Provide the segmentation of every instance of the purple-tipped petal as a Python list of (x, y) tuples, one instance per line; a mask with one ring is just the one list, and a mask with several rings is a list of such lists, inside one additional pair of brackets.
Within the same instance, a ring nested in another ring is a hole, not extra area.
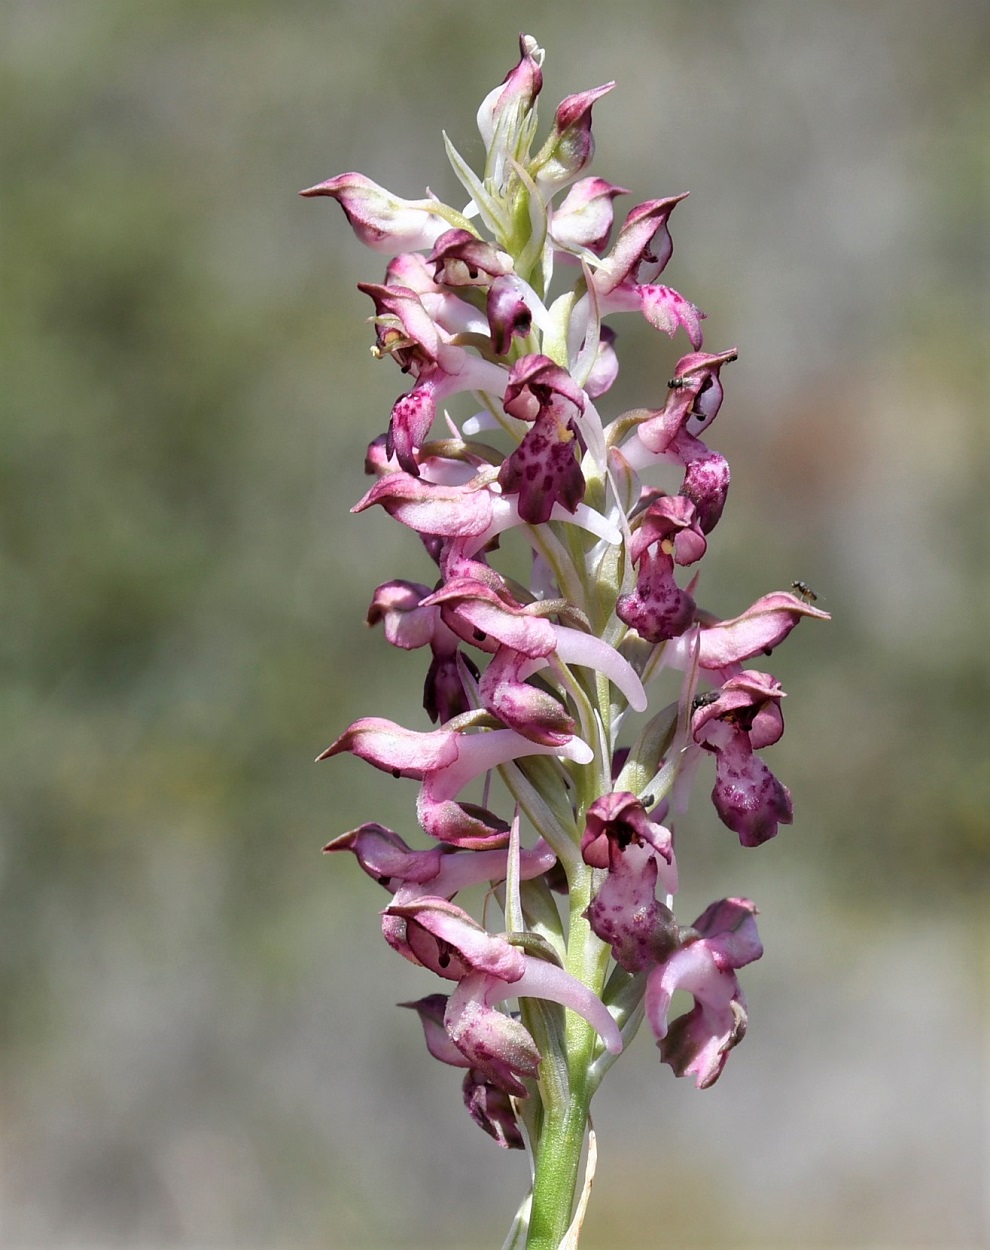
[(526, 957), (521, 949), (510, 944), (503, 938), (491, 934), (454, 903), (437, 897), (424, 896), (401, 903), (393, 901), (384, 914), (406, 920), (408, 944), (422, 963), (447, 979), (460, 980), (473, 971), (507, 982), (519, 981), (524, 975)]
[(606, 245), (613, 223), (613, 199), (629, 192), (598, 177), (589, 177), (575, 182), (563, 200), (553, 211), (551, 216), (550, 233), (556, 246), (569, 251), (589, 250), (599, 254)]
[(705, 669), (722, 669), (762, 653), (768, 653), (786, 638), (802, 617), (807, 616), (822, 620), (830, 619), (829, 614), (814, 607), (789, 592), (773, 592), (760, 598), (739, 616), (702, 629), (700, 640), (699, 664)]
[(369, 717), (357, 720), (317, 758), (321, 761), (344, 752), (350, 752), (376, 767), (393, 775), (421, 780), (432, 771), (449, 769), (457, 763), (464, 737), (453, 731), (435, 730), (431, 732), (411, 731), (385, 718)]
[(482, 533), (492, 524), (493, 498), (483, 476), (461, 486), (442, 486), (402, 472), (393, 472), (381, 477), (350, 511), (358, 513), (377, 504), (403, 524), (419, 533), (448, 537), (464, 537)]
[(634, 284), (653, 281), (665, 267), (673, 251), (673, 245), (667, 223), (673, 209), (686, 194), (641, 203), (631, 209), (621, 227), (615, 244), (595, 274), (594, 283), (600, 296), (606, 296), (622, 283), (627, 282)]
[(438, 208), (448, 213), (448, 218), (443, 217), (430, 200), (408, 201), (394, 195), (360, 173), (350, 172), (339, 175), (300, 192), (303, 197), (329, 196), (337, 200), (359, 240), (370, 248), (390, 255), (430, 247), (441, 234), (450, 229), (453, 212), (437, 201)]
[(543, 195), (568, 184), (591, 162), (594, 152), (594, 141), (591, 128), (591, 113), (594, 103), (614, 88), (614, 81), (599, 87), (570, 96), (561, 102), (556, 112), (552, 131), (536, 162), (535, 181)]
[(543, 52), (532, 37), (524, 34), (520, 36), (520, 60), (498, 87), (488, 93), (477, 114), (477, 125), (487, 151), (492, 149), (497, 127), (502, 126), (506, 131), (513, 128), (506, 123), (513, 116), (521, 120), (532, 111), (543, 84), (542, 69)]
[(425, 851), (415, 851), (395, 832), (374, 822), (368, 822), (334, 839), (323, 848), (325, 853), (347, 850), (353, 852), (364, 872), (393, 893), (406, 884), (422, 885), (436, 881), (439, 876), (443, 859), (450, 857), (443, 847), (437, 846)]

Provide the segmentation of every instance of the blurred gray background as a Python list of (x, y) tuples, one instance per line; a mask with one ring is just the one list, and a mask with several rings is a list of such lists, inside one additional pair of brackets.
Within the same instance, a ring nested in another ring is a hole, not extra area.
[[(561, 96), (617, 78), (617, 90), (595, 107), (596, 173), (634, 191), (624, 203), (691, 190), (672, 220), (676, 251), (666, 279), (709, 312), (706, 347), (740, 349), (711, 441), (731, 459), (734, 485), (703, 572), (701, 601), (725, 616), (799, 577), (816, 588), (834, 623), (804, 625), (768, 664), (788, 689), (786, 735), (767, 760), (795, 794), (796, 823), (759, 852), (744, 851), (710, 813), (704, 783), (680, 836), (685, 920), (725, 893), (757, 899), (767, 956), (744, 972), (751, 1032), (712, 1091), (675, 1079), (642, 1035), (596, 1100), (601, 1160), (585, 1242), (593, 1248), (967, 1248), (986, 1246), (988, 925), (988, 332), (990, 328), (990, 7), (985, 0), (671, 0), (503, 4), (5, 0), (0, 12), (3, 125), (0, 485), (4, 752), (0, 801), (0, 1242), (5, 1247), (489, 1247), (499, 1245), (527, 1181), (523, 1157), (503, 1154), (466, 1119), (457, 1074), (427, 1057), (415, 1018), (392, 1005), (435, 988), (381, 942), (376, 914), (385, 896), (351, 864), (321, 858), (322, 843), (367, 818), (412, 833), (414, 790), (351, 760), (311, 761), (354, 717), (377, 713), (421, 727), (422, 656), (394, 652), (362, 623), (373, 587), (392, 576), (430, 577), (415, 538), (382, 516), (347, 514), (365, 487), (361, 458), (405, 380), (369, 357), (368, 303), (353, 284), (381, 278), (382, 260), (358, 246), (335, 205), (297, 200), (296, 190), (353, 167), (404, 195), (462, 199), (441, 152), (441, 126), (470, 159), (481, 152), (473, 120), (480, 99), (515, 63), (520, 29), (547, 47), (544, 127)], [(683, 351), (628, 317), (617, 321), (623, 373), (603, 412), (661, 402), (671, 365)]]

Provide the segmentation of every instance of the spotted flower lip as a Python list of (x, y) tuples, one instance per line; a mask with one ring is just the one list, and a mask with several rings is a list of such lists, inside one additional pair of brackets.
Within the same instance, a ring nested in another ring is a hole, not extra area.
[(600, 296), (599, 304), (602, 314), (625, 311), (639, 311), (653, 327), (673, 338), (680, 327), (684, 329), (692, 346), (696, 349), (700, 348), (703, 338), (701, 323), (706, 316), (700, 309), (673, 288), (659, 284), (643, 284), (621, 283)]
[(614, 960), (625, 970), (636, 973), (652, 967), (669, 955), (677, 945), (677, 927), (669, 907), (656, 900), (656, 885), (661, 881), (668, 896), (677, 893), (677, 875), (671, 831), (649, 819), (640, 800), (630, 792), (618, 791), (600, 797), (589, 808), (581, 848), (585, 863), (609, 870), (584, 914), (598, 937), (611, 946)]
[(724, 824), (738, 834), (742, 846), (756, 846), (776, 836), (779, 824), (791, 824), (793, 813), (790, 793), (754, 752), (776, 742), (784, 731), (779, 705), (784, 693), (777, 681), (768, 674), (747, 669), (727, 680), (715, 696), (695, 709), (692, 715), (691, 730), (695, 742), (714, 753), (716, 758), (716, 783), (712, 793), (714, 806)]
[(493, 363), (470, 355), (461, 348), (440, 348), (437, 365), (421, 373), (414, 388), (397, 399), (391, 413), (386, 448), (389, 456), (395, 455), (404, 470), (414, 476), (420, 473), (415, 453), (426, 439), (435, 418), (437, 405), (442, 399), (471, 390), (482, 390), (497, 396), (503, 394), (508, 376), (507, 371)]
[(643, 843), (632, 843), (621, 849), (617, 849), (611, 859), (609, 872), (584, 914), (596, 935), (611, 947), (613, 960), (628, 972), (636, 973), (652, 968), (676, 947), (677, 926), (672, 911), (657, 899), (656, 890), (661, 864), (656, 852)]
[(722, 822), (739, 835), (741, 845), (751, 847), (760, 845), (777, 835), (779, 824), (790, 824), (794, 818), (790, 792), (773, 774), (762, 760), (754, 754), (752, 738), (742, 729), (722, 720), (709, 730), (706, 743), (716, 754), (716, 783), (712, 793), (713, 804)]
[(580, 449), (573, 420), (564, 422), (551, 411), (539, 416), (520, 444), (503, 463), (499, 473), (498, 481), (504, 495), (517, 494), (520, 517), (530, 525), (539, 525), (550, 519), (556, 505), (573, 514), (584, 498), (586, 483), (579, 459)]
[(637, 582), (633, 591), (618, 598), (616, 608), (617, 617), (638, 632), (647, 642), (658, 643), (683, 635), (693, 622), (696, 608), (692, 595), (678, 586), (673, 575), (674, 559), (664, 549), (644, 550), (640, 556)]

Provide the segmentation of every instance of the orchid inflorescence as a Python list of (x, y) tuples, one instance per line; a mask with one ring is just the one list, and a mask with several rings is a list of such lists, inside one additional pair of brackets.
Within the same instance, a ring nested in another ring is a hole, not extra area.
[[(413, 1001), (432, 1055), (464, 1070), (463, 1096), (472, 1118), (504, 1147), (531, 1147), (536, 1174), (532, 1226), (539, 1224), (540, 1168), (576, 1171), (590, 1098), (610, 1064), (646, 1017), (666, 1063), (704, 1088), (714, 1084), (747, 1024), (737, 970), (762, 954), (751, 900), (731, 897), (714, 902), (690, 925), (679, 924), (672, 909), (678, 886), (674, 835), (697, 767), (714, 757), (714, 810), (745, 847), (760, 845), (792, 819), (791, 796), (758, 755), (783, 733), (780, 683), (744, 662), (771, 653), (802, 617), (828, 618), (802, 594), (770, 592), (733, 619), (719, 620), (696, 605), (697, 569), (726, 501), (730, 467), (703, 439), (723, 400), (721, 372), (737, 353), (702, 350), (702, 312), (659, 279), (673, 251), (668, 219), (683, 195), (639, 203), (627, 213), (611, 244), (614, 199), (629, 192), (598, 177), (580, 177), (592, 158), (591, 108), (614, 84), (569, 96), (559, 105), (545, 144), (532, 156), (544, 51), (522, 35), (519, 62), (482, 103), (477, 118), (486, 153), (484, 172), (476, 175), (447, 140), (447, 155), (470, 200), (461, 212), (432, 196), (403, 201), (359, 173), (344, 173), (301, 193), (337, 199), (360, 241), (390, 257), (383, 282), (359, 284), (374, 303), (375, 357), (391, 356), (414, 383), (392, 407), (388, 430), (370, 444), (365, 468), (375, 482), (352, 511), (378, 506), (417, 535), (438, 572), (431, 585), (397, 578), (377, 587), (367, 616), (397, 648), (429, 650), (423, 705), (435, 729), (410, 729), (378, 716), (355, 721), (319, 758), (350, 752), (385, 772), (420, 783), (415, 816), (432, 845), (416, 850), (392, 829), (369, 822), (329, 842), (328, 851), (347, 850), (392, 897), (381, 921), (386, 942), (410, 961), (435, 972), (451, 989)], [(661, 406), (624, 412), (605, 425), (597, 405), (618, 376), (615, 335), (606, 317), (635, 310), (668, 336), (684, 333), (692, 349), (677, 362)], [(485, 887), (485, 922), (498, 902), (503, 924), (481, 923), (453, 899), (471, 886)], [(479, 411), (458, 423), (440, 405), (457, 395), (473, 396)], [(672, 994), (680, 988), (694, 997), (694, 1008), (669, 1021)], [(677, 677), (662, 707), (654, 697), (668, 671)], [(565, 1119), (578, 1153), (556, 1147)], [(499, 815), (493, 774), (508, 796)]]

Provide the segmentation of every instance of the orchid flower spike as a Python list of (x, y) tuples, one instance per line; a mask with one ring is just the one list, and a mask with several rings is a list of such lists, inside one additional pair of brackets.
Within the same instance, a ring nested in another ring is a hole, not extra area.
[[(710, 801), (744, 848), (759, 847), (795, 818), (792, 797), (761, 757), (783, 734), (782, 687), (773, 675), (744, 665), (774, 652), (803, 620), (828, 620), (800, 584), (764, 594), (739, 614), (720, 620), (706, 608), (705, 561), (729, 501), (730, 464), (710, 441), (724, 398), (723, 373), (739, 353), (703, 346), (703, 312), (674, 286), (672, 221), (683, 191), (640, 200), (616, 219), (615, 200), (631, 193), (593, 172), (592, 114), (612, 105), (612, 82), (566, 96), (539, 138), (544, 52), (532, 36), (521, 35), (517, 60), (476, 111), (482, 164), (475, 170), (447, 139), (446, 154), (467, 201), (458, 209), (431, 194), (402, 198), (358, 172), (337, 174), (301, 193), (337, 202), (358, 241), (383, 258), (358, 287), (372, 302), (372, 355), (402, 378), (401, 393), (367, 430), (367, 487), (350, 509), (359, 518), (376, 506), (405, 529), (409, 564), (370, 591), (370, 639), (423, 657), (423, 713), (408, 727), (378, 713), (353, 721), (318, 758), (356, 755), (386, 777), (415, 783), (405, 836), (371, 818), (328, 841), (326, 852), (347, 851), (385, 894), (381, 933), (425, 991), (402, 1005), (416, 1011), (430, 1054), (462, 1072), (462, 1099), (473, 1121), (502, 1147), (530, 1151), (534, 1186), (506, 1245), (575, 1248), (584, 1200), (576, 1192), (592, 1094), (645, 1018), (670, 1069), (705, 1089), (715, 1083), (749, 1024), (739, 971), (763, 954), (752, 901), (728, 895), (688, 925), (678, 920), (679, 848), (700, 834), (692, 816), (692, 779), (705, 764), (715, 769)], [(668, 381), (639, 408), (607, 412), (620, 361), (614, 317), (632, 310), (679, 345)], [(693, 998), (692, 1008), (671, 1019), (677, 990)]]

